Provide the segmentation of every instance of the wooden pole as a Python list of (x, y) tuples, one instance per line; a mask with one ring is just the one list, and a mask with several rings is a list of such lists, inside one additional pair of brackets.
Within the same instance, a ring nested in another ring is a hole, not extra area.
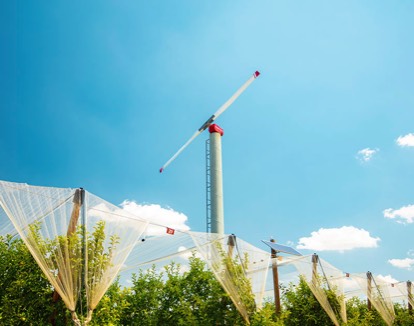
[[(85, 191), (81, 188), (75, 190), (74, 196), (72, 201), (73, 203), (73, 207), (67, 231), (67, 236), (68, 238), (76, 232), (77, 225), (79, 218), (80, 214), (80, 210), (83, 203), (84, 192)], [(52, 298), (53, 303), (56, 303), (60, 298), (60, 296), (56, 289), (55, 289), (53, 293)], [(50, 321), (51, 321), (52, 326), (56, 324), (55, 320), (57, 312), (55, 308)], [(58, 274), (57, 276), (60, 280), (61, 276), (61, 271), (58, 271)]]
[(236, 240), (236, 236), (233, 234), (231, 234), (228, 238), (227, 244), (228, 246), (228, 256), (231, 260), (232, 259), (234, 248)]
[(409, 314), (412, 314), (413, 312), (413, 307), (411, 303), (413, 301), (412, 290), (412, 283), (411, 281), (407, 281), (407, 285), (408, 301), (408, 306)]
[[(280, 314), (281, 310), (280, 295), (280, 289), (278, 276), (277, 255), (277, 251), (273, 249), (271, 249), (272, 269), (273, 277), (274, 293), (275, 307), (275, 311), (277, 315)], [(275, 242), (275, 240), (270, 238), (270, 242)]]
[(318, 256), (316, 253), (312, 255), (312, 283), (315, 287), (317, 284), (318, 276), (317, 272), (317, 268), (319, 260)]
[[(79, 218), (80, 214), (80, 209), (82, 205), (82, 201), (83, 197), (82, 193), (85, 191), (81, 188), (77, 189), (76, 189), (74, 194), (73, 201), (73, 207), (70, 220), (69, 223), (67, 232), (67, 236), (68, 238), (73, 235), (76, 231)], [(56, 290), (55, 290), (53, 294), (53, 302), (57, 302), (58, 301), (60, 297)], [(60, 272), (58, 272), (58, 279), (60, 276)]]
[(73, 201), (73, 207), (71, 217), (69, 223), (67, 232), (67, 236), (73, 235), (76, 231), (78, 221), (80, 214), (80, 209), (83, 203), (82, 202), (84, 196), (83, 194), (84, 190), (81, 188), (75, 190)]
[(367, 275), (367, 306), (369, 311), (373, 310), (372, 309), (371, 297), (372, 295), (372, 276), (371, 272), (368, 271), (366, 275)]

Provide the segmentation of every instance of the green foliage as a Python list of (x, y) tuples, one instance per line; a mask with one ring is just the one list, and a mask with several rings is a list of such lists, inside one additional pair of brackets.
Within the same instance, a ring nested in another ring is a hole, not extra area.
[(88, 259), (88, 274), (87, 281), (93, 292), (94, 287), (102, 281), (102, 277), (107, 269), (112, 266), (111, 264), (113, 256), (113, 253), (116, 248), (116, 246), (119, 242), (119, 237), (115, 235), (111, 236), (109, 240), (109, 245), (106, 251), (104, 245), (106, 239), (105, 230), (105, 221), (100, 221), (94, 226), (94, 230), (90, 236), (87, 232), (86, 235), (87, 239)]
[(133, 274), (132, 282), (132, 286), (126, 294), (126, 301), (127, 303), (121, 320), (124, 325), (142, 324), (143, 325), (157, 325), (158, 319), (158, 314), (161, 307), (161, 299), (164, 286), (161, 274), (157, 274), (154, 267), (146, 272), (140, 271), (138, 275)]
[(173, 263), (165, 267), (163, 271), (157, 272), (154, 267), (144, 272), (140, 271), (138, 275), (133, 276), (131, 289), (126, 295), (127, 305), (121, 325), (240, 325), (244, 325), (244, 322), (228, 295), (224, 291), (211, 272), (205, 269), (205, 265), (201, 260), (193, 256), (190, 260), (189, 271), (181, 273), (179, 265)]
[[(287, 314), (287, 318), (284, 320), (284, 324), (288, 326), (299, 325), (303, 326), (320, 325), (333, 325), (333, 323), (313, 294), (303, 277), (301, 277), (299, 283), (296, 285), (291, 284), (288, 288), (284, 290), (284, 294), (282, 297), (284, 308)], [(331, 306), (335, 307), (338, 312), (339, 310), (339, 304), (333, 291), (327, 289), (326, 292)]]
[[(110, 287), (96, 308), (90, 325), (98, 326), (141, 325), (247, 325), (211, 271), (207, 270), (204, 262), (194, 256), (190, 260), (189, 269), (182, 274), (179, 264), (171, 264), (158, 271), (154, 267), (146, 271), (140, 271), (132, 277), (132, 287), (123, 288), (117, 280)], [(72, 325), (71, 320), (61, 300), (55, 305), (52, 301), (52, 288), (37, 265), (24, 243), (19, 239), (13, 240), (9, 237), (0, 237), (0, 321), (0, 325), (36, 325), (50, 325), (51, 316), (55, 314), (55, 325)], [(303, 278), (296, 286), (291, 285), (283, 290), (283, 312), (277, 317), (274, 311), (273, 301), (266, 302), (260, 311), (249, 311), (251, 326), (332, 325), (331, 321), (315, 298)], [(368, 311), (366, 302), (355, 297), (347, 301), (348, 326), (380, 326), (385, 324), (375, 310)], [(99, 225), (88, 238), (89, 244), (93, 239), (96, 259), (94, 264), (110, 262), (111, 250), (103, 250), (102, 242), (104, 238), (103, 226)], [(395, 305), (396, 318), (394, 324), (403, 326), (414, 325), (414, 318), (403, 305)], [(229, 272), (235, 275), (243, 274), (243, 267), (235, 260), (223, 260)], [(246, 303), (253, 299), (246, 280), (239, 280), (238, 285)], [(328, 298), (332, 305), (339, 309), (334, 292), (327, 291)], [(114, 238), (112, 247), (118, 240)]]
[(237, 292), (238, 300), (240, 300), (241, 306), (246, 309), (246, 313), (249, 320), (256, 310), (256, 304), (255, 306), (254, 296), (252, 292), (252, 287), (250, 281), (245, 274), (244, 266), (248, 266), (248, 256), (246, 253), (244, 257), (235, 256), (234, 258), (222, 249), (220, 243), (217, 243), (217, 248), (220, 254), (221, 258), (220, 262), (215, 264), (223, 264), (226, 275), (227, 274), (226, 278), (232, 282)]
[(380, 326), (382, 325), (386, 325), (385, 323), (377, 311), (373, 310), (369, 311), (366, 302), (356, 297), (353, 297), (347, 301), (346, 306), (347, 311), (348, 325), (353, 326), (367, 326), (376, 325)]
[(230, 298), (216, 279), (211, 271), (206, 270), (204, 262), (197, 258), (193, 257), (190, 260), (190, 268), (189, 272), (185, 273), (183, 279), (183, 284), (185, 288), (184, 295), (185, 300), (190, 303), (189, 307), (192, 314), (192, 319), (196, 324), (203, 325), (222, 325), (227, 323), (236, 325), (240, 325), (244, 324), (242, 319), (239, 313), (234, 306)]
[(57, 308), (57, 320), (64, 321), (66, 317), (65, 315), (63, 303), (60, 303), (54, 306), (52, 302), (52, 288), (25, 245), (22, 240), (18, 239), (13, 240), (9, 237), (0, 237), (0, 324), (5, 326), (10, 325), (48, 325), (50, 317), (55, 307)]
[[(36, 249), (47, 263), (46, 269), (52, 273), (52, 277), (60, 277), (61, 270), (51, 270), (51, 266), (68, 266), (71, 273), (74, 288), (85, 288), (81, 285), (85, 278), (89, 289), (89, 299), (93, 298), (97, 286), (101, 285), (105, 273), (112, 265), (113, 254), (119, 241), (119, 237), (114, 235), (109, 238), (109, 245), (107, 249), (105, 246), (106, 237), (105, 230), (105, 221), (99, 221), (94, 226), (92, 233), (87, 232), (84, 226), (79, 225), (74, 232), (64, 235), (57, 236), (55, 239), (45, 239), (40, 235), (41, 229), (40, 223), (34, 223), (30, 225), (27, 239), (30, 245)], [(83, 302), (86, 298), (82, 298)], [(84, 251), (87, 247), (87, 252)]]
[[(22, 240), (14, 240), (7, 238), (0, 238), (0, 253), (3, 263), (0, 270), (1, 283), (0, 304), (0, 320), (6, 320), (4, 324), (17, 325), (21, 322), (30, 324), (35, 319), (37, 325), (51, 322), (57, 324), (66, 322), (69, 318), (62, 302), (53, 303), (52, 297), (53, 289), (40, 269)], [(85, 273), (85, 254), (84, 247), (88, 248), (88, 266), (86, 279), (89, 287), (89, 303), (93, 296), (97, 286), (101, 285), (103, 275), (107, 269), (111, 267), (113, 253), (120, 239), (116, 236), (110, 237), (108, 249), (104, 245), (106, 240), (104, 220), (95, 225), (92, 234), (87, 233), (83, 226), (78, 226), (75, 232), (67, 235), (59, 236), (54, 239), (44, 239), (41, 235), (41, 223), (34, 223), (29, 226), (27, 241), (36, 251), (41, 256), (41, 260), (49, 262), (43, 267), (50, 273), (49, 277), (60, 277), (60, 272), (56, 267), (53, 271), (52, 266), (67, 265), (70, 269), (73, 283), (75, 288), (84, 289), (81, 282)], [(76, 310), (78, 314), (87, 309), (85, 291), (82, 289), (80, 300)], [(104, 302), (109, 300), (106, 296)], [(108, 297), (112, 296), (110, 291)]]
[(262, 308), (253, 314), (250, 321), (252, 326), (281, 326), (285, 325), (284, 321), (288, 315), (286, 311), (283, 311), (277, 316), (275, 312), (275, 305), (273, 301), (268, 301), (270, 302), (265, 302)]
[(106, 293), (100, 301), (97, 307), (94, 312), (92, 320), (88, 325), (95, 326), (100, 326), (105, 325), (109, 326), (122, 325), (121, 320), (123, 316), (124, 312), (128, 308), (128, 303), (126, 299), (129, 293), (129, 289), (123, 289), (120, 285), (117, 279), (108, 289)]
[(394, 325), (399, 325), (403, 326), (410, 325), (414, 325), (414, 312), (410, 313), (407, 309), (400, 304), (395, 304), (394, 307), (396, 315), (395, 322), (394, 320)]

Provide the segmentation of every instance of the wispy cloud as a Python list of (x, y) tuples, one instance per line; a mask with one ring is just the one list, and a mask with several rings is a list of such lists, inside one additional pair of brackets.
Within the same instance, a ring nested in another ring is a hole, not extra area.
[(169, 208), (164, 208), (157, 204), (139, 204), (134, 201), (126, 200), (119, 205), (126, 211), (131, 213), (151, 223), (147, 231), (147, 235), (152, 235), (165, 234), (165, 228), (161, 227), (158, 227), (155, 225), (164, 226), (177, 230), (188, 231), (190, 228), (186, 223), (188, 219), (186, 215)]
[(397, 140), (396, 141), (397, 144), (402, 147), (414, 147), (414, 134), (412, 133), (410, 133), (404, 136), (399, 136)]
[(388, 264), (389, 263), (395, 267), (403, 269), (411, 270), (414, 265), (414, 259), (410, 258), (406, 258), (404, 259), (392, 259), (388, 260)]
[(407, 205), (409, 206), (404, 206), (400, 208), (395, 210), (391, 208), (385, 209), (383, 212), (385, 218), (393, 219), (397, 219), (398, 224), (399, 223), (413, 223), (414, 221), (414, 205)]
[(379, 150), (378, 148), (374, 149), (369, 148), (365, 148), (359, 151), (358, 150), (357, 156), (356, 156), (359, 161), (365, 163), (370, 161), (377, 152), (379, 152)]
[(414, 257), (414, 250), (412, 249), (410, 249), (409, 251), (408, 249), (407, 256)]
[(320, 251), (343, 251), (361, 248), (373, 248), (377, 247), (380, 240), (380, 238), (375, 238), (370, 236), (369, 232), (363, 229), (359, 229), (352, 226), (344, 226), (340, 228), (334, 228), (328, 229), (322, 228), (317, 231), (312, 232), (310, 237), (303, 237), (299, 239), (298, 249), (306, 249)]

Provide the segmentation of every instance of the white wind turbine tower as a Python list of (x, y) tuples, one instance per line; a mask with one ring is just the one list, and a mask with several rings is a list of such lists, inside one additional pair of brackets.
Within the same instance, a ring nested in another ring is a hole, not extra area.
[(210, 182), (211, 186), (210, 190), (211, 208), (211, 232), (213, 233), (224, 234), (224, 218), (223, 193), (222, 170), (221, 139), (223, 135), (223, 130), (217, 125), (212, 123), (225, 111), (229, 108), (229, 107), (247, 88), (260, 74), (257, 70), (219, 109), (196, 131), (193, 135), (159, 170), (161, 174), (169, 164), (176, 159), (183, 150), (190, 145), (191, 142), (205, 130), (208, 128), (210, 133), (210, 155), (209, 159), (211, 175), (210, 176)]

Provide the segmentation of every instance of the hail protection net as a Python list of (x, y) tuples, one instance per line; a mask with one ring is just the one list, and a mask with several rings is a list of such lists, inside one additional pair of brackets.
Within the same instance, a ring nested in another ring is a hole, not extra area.
[(409, 297), (408, 295), (407, 282), (399, 282), (397, 283), (388, 283), (388, 288), (392, 302), (404, 305), (407, 303)]
[(395, 313), (393, 304), (389, 290), (389, 283), (380, 280), (369, 272), (362, 274), (351, 274), (350, 277), (358, 284), (359, 288), (364, 295), (367, 299), (377, 311), (380, 315), (387, 325), (392, 325), (395, 318)]
[[(184, 232), (141, 219), (129, 212), (81, 189), (71, 189), (30, 186), (23, 184), (0, 181), (0, 235), (20, 236), (55, 290), (54, 298), (61, 298), (71, 312), (76, 325), (86, 324), (90, 321), (93, 311), (118, 273), (121, 272), (121, 284), (126, 285), (139, 270), (146, 274), (149, 270), (165, 271), (165, 267), (173, 264), (176, 272), (183, 274), (190, 270), (193, 257), (201, 259), (223, 287), (244, 319), (248, 324), (251, 313), (262, 307), (263, 302), (272, 301), (274, 294), (272, 271), (277, 267), (281, 291), (303, 279), (335, 325), (347, 322), (345, 300), (355, 297), (368, 299), (387, 324), (391, 325), (395, 318), (393, 302), (408, 303), (414, 306), (411, 282), (387, 283), (370, 274), (345, 274), (316, 255), (293, 257), (278, 256), (271, 259), (270, 254), (234, 236), (200, 232)], [(83, 301), (87, 305), (84, 311), (79, 309)], [(78, 318), (79, 311), (84, 318)]]
[[(164, 234), (160, 235), (152, 235), (146, 234), (146, 236), (139, 239), (131, 254), (125, 263), (121, 271), (121, 277), (124, 282), (128, 282), (132, 279), (132, 274), (136, 274), (139, 271), (145, 271), (151, 269), (161, 272), (165, 269), (164, 268), (172, 263), (176, 264), (177, 268), (183, 273), (189, 270), (189, 260), (191, 256), (198, 257), (196, 247), (192, 238), (188, 232), (175, 231), (173, 235), (166, 233), (164, 228)], [(154, 226), (152, 226), (153, 231), (159, 234), (158, 229)]]
[[(316, 255), (309, 256), (304, 256), (297, 259), (292, 259), (291, 263), (295, 266), (300, 275), (307, 284), (316, 298), (319, 302), (334, 324), (340, 326), (338, 319), (341, 318), (346, 322), (346, 314), (345, 305), (343, 301), (343, 289), (337, 284), (336, 280), (341, 276), (342, 272), (322, 260)], [(328, 291), (332, 291), (336, 296), (340, 302), (338, 302), (338, 308), (336, 303), (328, 301)]]
[(179, 273), (183, 274), (190, 270), (191, 256), (203, 261), (208, 269), (213, 272), (215, 277), (229, 296), (244, 319), (249, 323), (249, 316), (260, 306), (263, 296), (269, 258), (269, 254), (233, 236), (199, 232), (183, 232), (177, 231), (173, 234), (166, 234), (165, 227), (162, 236), (160, 230), (153, 226), (150, 232), (140, 239), (125, 263), (121, 273), (122, 282), (130, 282), (137, 270), (146, 271), (151, 269), (160, 272), (165, 271), (165, 267), (173, 264)]
[(291, 262), (296, 259), (301, 259), (297, 257), (278, 256), (275, 258), (271, 258), (268, 266), (267, 267), (268, 271), (267, 276), (264, 287), (264, 291), (262, 301), (265, 302), (271, 302), (274, 298), (274, 289), (273, 270), (273, 266), (275, 266), (278, 274), (278, 279), (280, 288), (280, 292), (282, 292), (286, 289), (292, 284), (297, 284), (299, 281), (299, 274), (296, 268)]
[(275, 258), (272, 258), (269, 268), (269, 273), (266, 278), (263, 300), (269, 302), (275, 299), (273, 273), (278, 273), (279, 292), (283, 300), (284, 292), (288, 289), (299, 284), (302, 279), (306, 283), (317, 300), (335, 325), (341, 325), (340, 319), (346, 324), (347, 319), (345, 297), (343, 285), (343, 273), (338, 269), (316, 255), (300, 256), (283, 256), (279, 255)]
[(406, 281), (408, 282), (399, 282), (394, 284), (390, 284), (390, 292), (394, 302), (399, 302), (397, 303), (403, 304), (407, 303), (411, 305), (411, 307), (414, 307), (414, 299), (413, 294), (414, 286), (413, 286), (411, 281)]
[[(80, 297), (84, 288), (86, 296), (87, 315), (84, 324), (90, 321), (92, 312), (107, 289), (114, 279), (136, 242), (147, 227), (148, 222), (141, 220), (117, 207), (81, 189), (67, 189), (44, 187), (39, 187), (7, 182), (0, 182), (0, 202), (1, 208), (0, 217), (3, 222), (6, 216), (11, 222), (14, 228), (25, 243), (36, 261), (56, 291), (53, 298), (61, 297), (67, 307), (72, 313), (73, 320), (80, 325), (80, 321), (77, 315), (79, 311), (78, 302), (82, 301)], [(10, 233), (12, 229), (8, 226), (1, 231)]]
[(222, 286), (231, 298), (234, 304), (246, 321), (249, 322), (250, 315), (259, 307), (260, 309), (264, 293), (266, 277), (267, 276), (270, 254), (232, 235), (203, 234), (199, 233), (197, 237), (194, 237), (199, 252), (205, 260)]

